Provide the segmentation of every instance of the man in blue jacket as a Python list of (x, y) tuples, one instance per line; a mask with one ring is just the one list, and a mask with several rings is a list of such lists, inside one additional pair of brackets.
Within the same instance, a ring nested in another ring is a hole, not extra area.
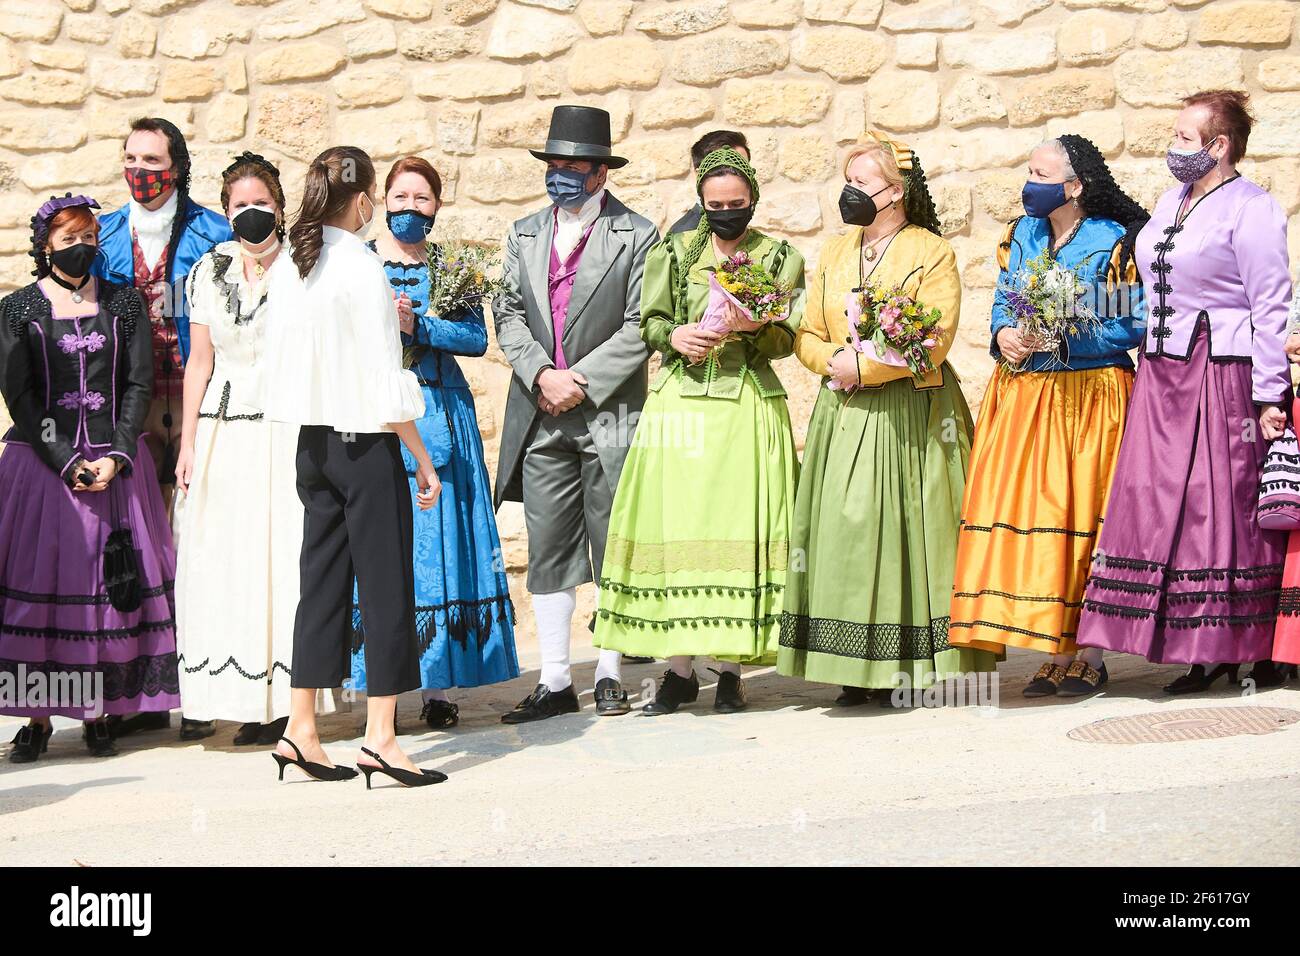
[(100, 216), (100, 253), (93, 268), (96, 274), (111, 281), (132, 285), (140, 291), (149, 312), (155, 359), (154, 400), (145, 426), (166, 502), (170, 505), (182, 418), (183, 368), (189, 349), (189, 321), (184, 295), (185, 279), (196, 261), (218, 243), (234, 237), (225, 215), (202, 207), (189, 198), (191, 162), (184, 138), (177, 127), (165, 119), (149, 117), (135, 120), (124, 144), (124, 175), (132, 195), (126, 206)]
[[(99, 252), (92, 270), (107, 280), (133, 286), (140, 292), (148, 310), (155, 365), (153, 402), (144, 424), (147, 443), (156, 463), (165, 503), (169, 505), (175, 486), (175, 467), (182, 423), (184, 365), (189, 351), (189, 320), (184, 294), (186, 276), (197, 260), (216, 244), (234, 237), (226, 216), (200, 206), (189, 198), (191, 163), (184, 137), (176, 126), (162, 118), (141, 118), (134, 122), (124, 144), (124, 175), (132, 195), (126, 206), (100, 216)], [(110, 731), (115, 737), (138, 731), (166, 727), (170, 721), (168, 712), (138, 714), (112, 721)], [(182, 719), (181, 739), (194, 740), (209, 736), (215, 731), (213, 723)]]

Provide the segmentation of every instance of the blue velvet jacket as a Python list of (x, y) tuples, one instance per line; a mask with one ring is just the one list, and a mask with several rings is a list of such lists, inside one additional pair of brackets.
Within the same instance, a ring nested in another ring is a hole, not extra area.
[[(182, 362), (187, 361), (190, 342), (188, 308), (185, 299), (185, 280), (194, 264), (217, 244), (234, 238), (229, 222), (225, 217), (186, 198), (183, 214), (186, 219), (178, 243), (169, 280), (179, 306), (174, 316)], [(112, 282), (129, 286), (135, 285), (133, 256), (128, 206), (100, 215), (99, 255), (95, 259), (93, 273)]]
[[(1120, 245), (1126, 232), (1123, 226), (1109, 219), (1085, 218), (1076, 233), (1054, 256), (1058, 264), (1071, 268), (1090, 289), (1088, 303), (1102, 320), (1101, 328), (1065, 337), (1059, 352), (1035, 352), (1022, 367), (1030, 371), (1061, 371), (1109, 367), (1133, 368), (1133, 362), (1127, 353), (1141, 343), (1146, 326), (1146, 305), (1136, 265), (1132, 257), (1120, 268)], [(998, 249), (999, 277), (992, 312), (990, 352), (996, 358), (1002, 357), (996, 336), (1004, 328), (1017, 324), (1008, 306), (1006, 294), (1015, 273), (1028, 261), (1040, 255), (1052, 242), (1049, 219), (1022, 216), (1009, 223)]]

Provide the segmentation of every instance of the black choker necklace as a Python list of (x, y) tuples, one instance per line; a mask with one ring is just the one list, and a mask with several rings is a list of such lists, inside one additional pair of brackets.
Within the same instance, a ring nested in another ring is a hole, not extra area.
[(89, 282), (92, 277), (90, 273), (83, 277), (79, 285), (74, 285), (64, 280), (52, 270), (48, 276), (58, 285), (71, 292), (71, 298), (76, 303), (82, 303), (84, 300), (80, 290), (84, 288)]

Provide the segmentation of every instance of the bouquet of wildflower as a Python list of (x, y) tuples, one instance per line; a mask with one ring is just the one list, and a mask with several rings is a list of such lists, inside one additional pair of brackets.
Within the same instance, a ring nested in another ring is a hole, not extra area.
[[(450, 319), (480, 304), (497, 293), (502, 285), (498, 252), (486, 246), (464, 243), (441, 245), (430, 242), (427, 251), (430, 282), (429, 302), (424, 314)], [(416, 345), (405, 347), (403, 356), (405, 368), (418, 363), (428, 350), (427, 346)]]
[[(1035, 351), (1056, 352), (1064, 336), (1098, 332), (1102, 321), (1082, 300), (1089, 289), (1073, 270), (1061, 265), (1046, 251), (1028, 261), (1001, 286), (1010, 315), (1016, 320), (1016, 327), (1033, 345)], [(1003, 359), (1004, 364), (1014, 368), (1019, 366)]]
[(708, 305), (699, 324), (703, 330), (727, 333), (731, 332), (724, 318), (726, 304), (730, 303), (740, 309), (751, 321), (763, 323), (783, 320), (789, 313), (793, 290), (786, 285), (777, 281), (763, 266), (742, 251), (723, 261), (710, 277), (710, 293)]
[[(846, 304), (850, 342), (856, 352), (865, 353), (868, 344), (872, 345), (876, 360), (883, 364), (906, 368), (919, 380), (936, 368), (930, 353), (937, 344), (940, 336), (939, 323), (942, 317), (940, 310), (926, 307), (904, 292), (900, 284), (887, 288), (875, 283), (868, 283), (862, 289), (849, 292)], [(833, 390), (838, 387), (833, 380), (829, 385)]]

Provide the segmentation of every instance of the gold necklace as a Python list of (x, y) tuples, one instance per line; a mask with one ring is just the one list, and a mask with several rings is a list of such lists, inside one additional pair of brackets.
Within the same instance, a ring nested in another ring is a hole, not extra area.
[(903, 226), (901, 224), (899, 227), (884, 235), (875, 240), (869, 241), (864, 241), (863, 250), (863, 257), (868, 262), (873, 262), (877, 257), (878, 253), (876, 248), (880, 243), (885, 242), (890, 239), (900, 231)]

